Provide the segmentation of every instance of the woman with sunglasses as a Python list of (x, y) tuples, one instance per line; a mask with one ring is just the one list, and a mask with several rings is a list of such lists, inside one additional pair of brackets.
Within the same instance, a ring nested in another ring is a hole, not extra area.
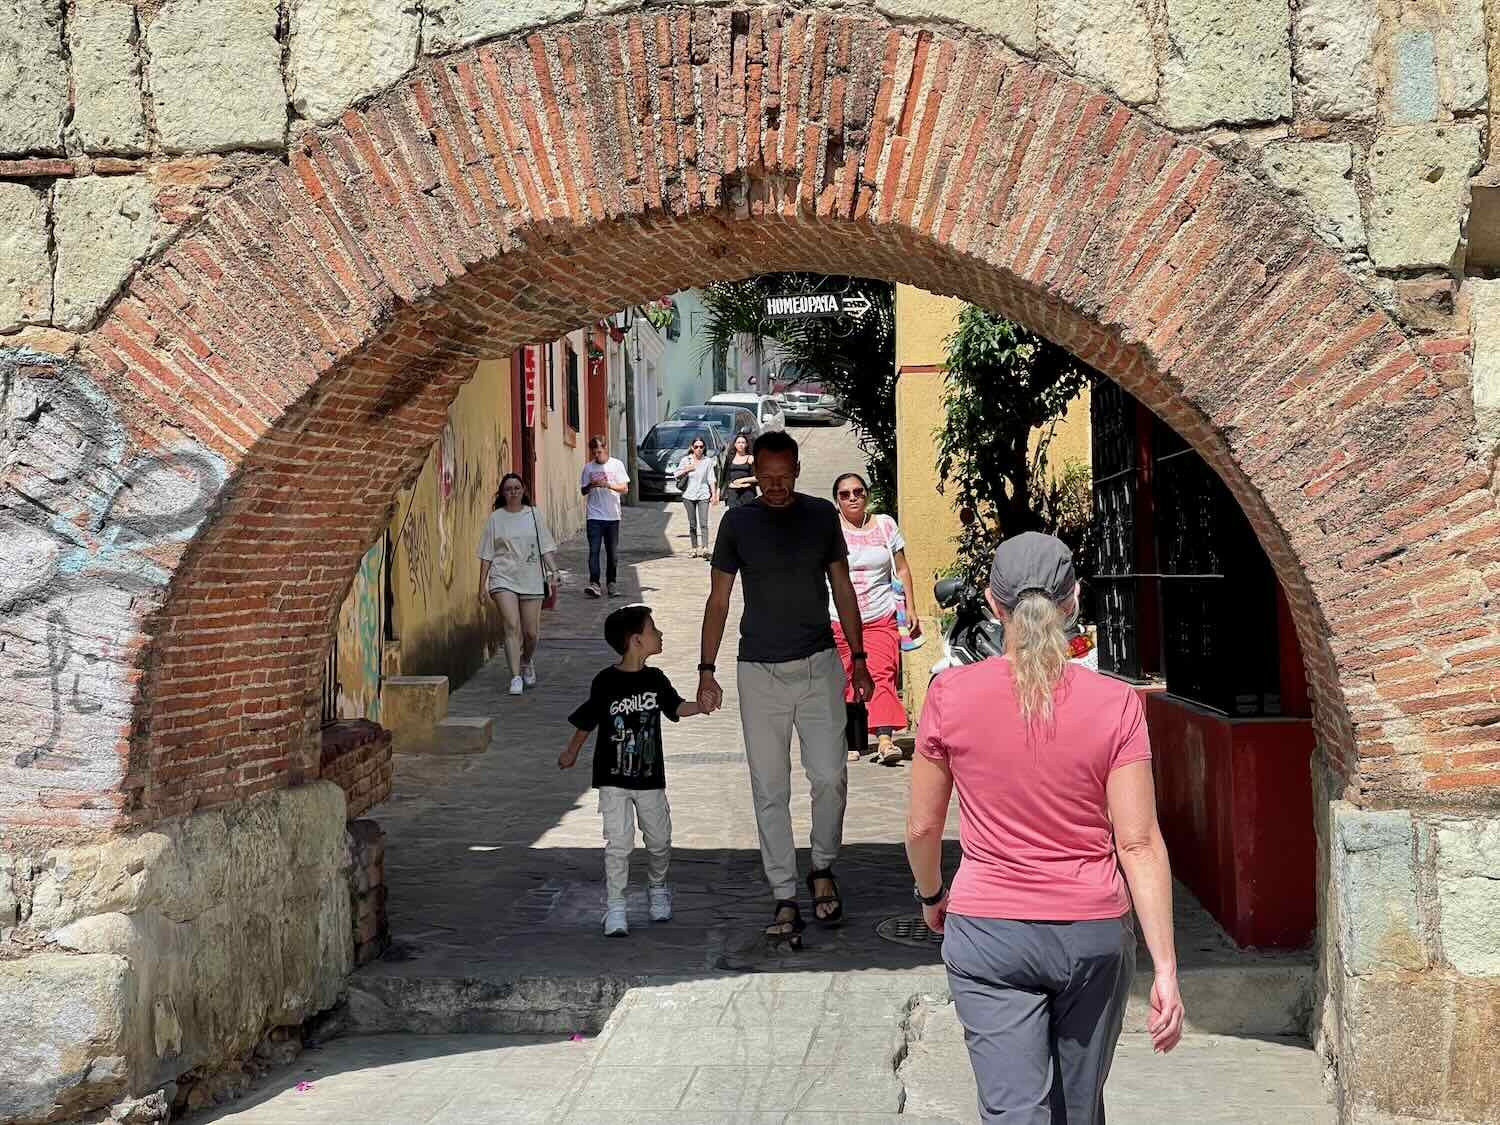
[[(688, 452), (677, 466), (674, 473), (688, 517), (692, 557), (707, 557), (709, 553), (709, 507), (718, 501), (717, 465), (715, 461), (707, 456), (705, 438), (695, 437), (692, 441)], [(700, 548), (700, 526), (703, 544)]]
[[(877, 735), (877, 763), (896, 766), (903, 758), (892, 737), (895, 731), (907, 727), (907, 718), (897, 691), (901, 646), (892, 580), (898, 576), (910, 598), (914, 586), (904, 551), (904, 537), (893, 518), (868, 512), (868, 484), (858, 473), (846, 473), (838, 477), (832, 489), (848, 551), (849, 571), (861, 614), (868, 671), (874, 683), (874, 694), (865, 702), (856, 701), (852, 689), (846, 689), (846, 732), (849, 761), (862, 758), (871, 731)], [(851, 652), (831, 601), (830, 610), (836, 646), (844, 665), (847, 682), (852, 683)], [(921, 637), (920, 621), (913, 604), (907, 610), (911, 638)]]

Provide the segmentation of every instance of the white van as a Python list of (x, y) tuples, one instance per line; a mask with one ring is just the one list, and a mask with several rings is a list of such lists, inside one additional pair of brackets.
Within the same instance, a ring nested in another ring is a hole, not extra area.
[(781, 431), (785, 429), (786, 423), (784, 412), (774, 397), (749, 392), (743, 393), (717, 393), (708, 400), (708, 404), (724, 404), (737, 406), (752, 411), (755, 415), (762, 431), (772, 430)]

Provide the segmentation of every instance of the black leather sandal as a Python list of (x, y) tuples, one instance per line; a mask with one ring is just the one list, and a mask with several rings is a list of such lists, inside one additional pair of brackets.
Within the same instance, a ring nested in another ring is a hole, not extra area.
[[(798, 903), (794, 900), (777, 900), (774, 907), (773, 922), (766, 928), (764, 935), (767, 941), (773, 943), (785, 942), (795, 949), (800, 949), (802, 942), (801, 934), (806, 929), (806, 923), (801, 914)], [(791, 919), (781, 917), (783, 911), (791, 911)]]
[[(842, 924), (844, 915), (839, 885), (831, 867), (810, 871), (807, 881), (813, 906), (813, 920), (823, 927), (832, 927)], [(816, 881), (825, 880), (833, 884), (832, 894), (818, 895), (815, 889)], [(834, 909), (821, 917), (818, 912), (819, 905), (834, 904)]]

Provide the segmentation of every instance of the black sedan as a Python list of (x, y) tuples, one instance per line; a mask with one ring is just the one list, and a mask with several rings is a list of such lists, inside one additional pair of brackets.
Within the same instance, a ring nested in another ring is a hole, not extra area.
[(706, 454), (722, 470), (725, 442), (719, 425), (705, 420), (661, 421), (652, 428), (638, 447), (637, 471), (640, 497), (647, 500), (664, 500), (679, 499), (680, 493), (673, 473), (676, 467), (687, 454), (693, 442), (701, 438), (705, 442)]

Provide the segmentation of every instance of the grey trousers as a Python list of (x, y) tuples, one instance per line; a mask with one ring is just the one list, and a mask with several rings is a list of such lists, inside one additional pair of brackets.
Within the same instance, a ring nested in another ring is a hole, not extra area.
[(706, 547), (711, 546), (710, 535), (710, 503), (708, 499), (696, 500), (684, 499), (683, 503), (688, 518), (691, 547), (698, 548), (700, 544), (700, 526), (702, 545)]
[(1103, 1091), (1121, 1028), (1135, 966), (1136, 942), (1131, 914), (1108, 920), (1069, 922), (1033, 922), (975, 918), (948, 914), (942, 949), (957, 1014), (962, 1025), (978, 1088), (980, 1120), (1011, 1125), (1105, 1125)]
[(665, 885), (670, 865), (672, 824), (665, 789), (634, 790), (608, 786), (599, 788), (598, 809), (602, 818), (605, 843), (606, 902), (609, 907), (624, 905), (629, 874), (630, 857), (635, 845), (635, 827), (638, 819), (648, 858), (648, 886)]
[(814, 870), (832, 866), (841, 845), (848, 785), (844, 735), (846, 715), (844, 703), (845, 678), (838, 654), (831, 648), (805, 659), (781, 663), (740, 662), (737, 666), (739, 705), (764, 870), (775, 899), (793, 899), (797, 896), (798, 875), (791, 814), (791, 739), (794, 726), (801, 744), (801, 761), (811, 788), (811, 858)]

